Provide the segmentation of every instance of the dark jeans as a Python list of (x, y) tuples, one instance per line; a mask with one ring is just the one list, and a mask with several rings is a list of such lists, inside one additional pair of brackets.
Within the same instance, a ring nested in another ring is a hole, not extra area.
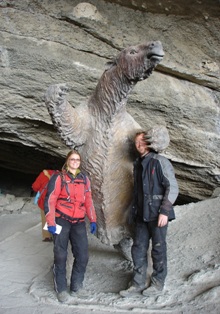
[(55, 290), (59, 293), (67, 289), (66, 268), (68, 245), (69, 240), (70, 240), (72, 251), (74, 258), (70, 283), (70, 290), (75, 291), (79, 290), (82, 287), (87, 264), (88, 262), (88, 242), (85, 222), (76, 223), (74, 224), (68, 221), (61, 218), (56, 218), (56, 223), (62, 226), (61, 234), (54, 234), (54, 266), (53, 270), (54, 274), (54, 280)]
[(146, 282), (148, 261), (147, 258), (147, 254), (149, 246), (150, 239), (152, 239), (152, 248), (151, 255), (153, 263), (153, 272), (151, 278), (151, 283), (157, 283), (163, 287), (167, 272), (167, 250), (166, 243), (167, 225), (163, 227), (157, 227), (157, 221), (152, 221), (150, 222), (137, 222), (136, 225), (134, 242), (132, 248), (132, 256), (134, 265), (133, 276), (133, 285), (145, 288)]

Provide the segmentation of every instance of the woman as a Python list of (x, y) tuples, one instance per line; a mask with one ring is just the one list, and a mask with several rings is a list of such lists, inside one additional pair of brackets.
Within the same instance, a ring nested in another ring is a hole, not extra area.
[[(90, 223), (90, 230), (93, 235), (96, 231), (96, 215), (91, 194), (90, 181), (87, 176), (80, 171), (80, 165), (81, 159), (80, 154), (76, 151), (70, 151), (66, 157), (66, 161), (62, 169), (62, 173), (53, 175), (48, 185), (48, 190), (45, 199), (44, 209), (49, 232), (53, 234), (54, 242), (54, 281), (58, 299), (61, 302), (66, 302), (69, 296), (67, 292), (66, 266), (68, 247), (68, 242), (70, 241), (74, 258), (70, 282), (70, 295), (73, 295), (82, 288), (85, 273), (88, 260), (88, 242), (86, 229), (85, 216), (89, 217)], [(61, 226), (61, 231), (58, 235), (58, 226)]]

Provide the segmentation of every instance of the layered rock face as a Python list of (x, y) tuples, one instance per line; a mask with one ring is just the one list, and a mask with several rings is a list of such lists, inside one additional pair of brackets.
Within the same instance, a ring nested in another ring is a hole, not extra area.
[(151, 40), (161, 40), (165, 51), (165, 57), (152, 76), (145, 81), (138, 83), (130, 95), (127, 104), (127, 111), (144, 130), (156, 124), (166, 125), (169, 132), (171, 142), (164, 154), (170, 159), (174, 166), (180, 189), (180, 201), (185, 202), (205, 199), (211, 195), (220, 182), (220, 115), (219, 110), (220, 88), (220, 47), (219, 22), (220, 8), (219, 1), (202, 1), (188, 11), (189, 5), (188, 1), (168, 1), (161, 4), (156, 1), (154, 7), (150, 1), (125, 1), (120, 6), (120, 1), (108, 2), (98, 0), (86, 2), (70, 0), (46, 1), (0, 1), (0, 63), (1, 67), (0, 86), (1, 91), (0, 108), (0, 161), (3, 168), (36, 174), (44, 167), (46, 162), (51, 156), (61, 162), (69, 149), (61, 140), (55, 130), (44, 102), (44, 94), (50, 84), (65, 83), (71, 88), (67, 99), (74, 108), (87, 102), (104, 70), (106, 62), (128, 46)]

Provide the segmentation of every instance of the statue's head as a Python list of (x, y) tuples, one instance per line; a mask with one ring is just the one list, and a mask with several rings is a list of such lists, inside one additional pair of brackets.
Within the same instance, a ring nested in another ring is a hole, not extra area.
[(128, 80), (136, 82), (143, 80), (149, 77), (152, 72), (158, 63), (159, 64), (161, 62), (164, 56), (164, 53), (162, 45), (160, 41), (152, 41), (145, 44), (135, 45), (137, 46), (131, 46), (125, 49), (118, 55), (116, 59), (111, 62), (108, 62), (107, 66), (117, 66), (122, 73)]

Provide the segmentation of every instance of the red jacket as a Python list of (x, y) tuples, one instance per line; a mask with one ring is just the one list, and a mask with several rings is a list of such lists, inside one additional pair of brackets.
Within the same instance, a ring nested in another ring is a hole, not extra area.
[[(40, 209), (44, 210), (44, 201), (47, 190), (47, 187), (46, 187), (52, 175), (56, 172), (58, 171), (54, 170), (43, 170), (36, 179), (32, 185), (32, 189), (36, 192), (38, 192), (38, 191), (42, 192), (38, 201), (38, 205)], [(44, 188), (44, 192), (43, 190)]]
[(56, 226), (55, 217), (60, 217), (74, 223), (85, 220), (85, 216), (89, 217), (90, 222), (96, 222), (96, 214), (92, 199), (91, 191), (90, 182), (89, 178), (80, 172), (75, 178), (69, 173), (63, 172), (63, 180), (60, 174), (55, 174), (51, 179), (48, 185), (47, 193), (45, 199), (44, 205), (44, 209), (48, 226)]

